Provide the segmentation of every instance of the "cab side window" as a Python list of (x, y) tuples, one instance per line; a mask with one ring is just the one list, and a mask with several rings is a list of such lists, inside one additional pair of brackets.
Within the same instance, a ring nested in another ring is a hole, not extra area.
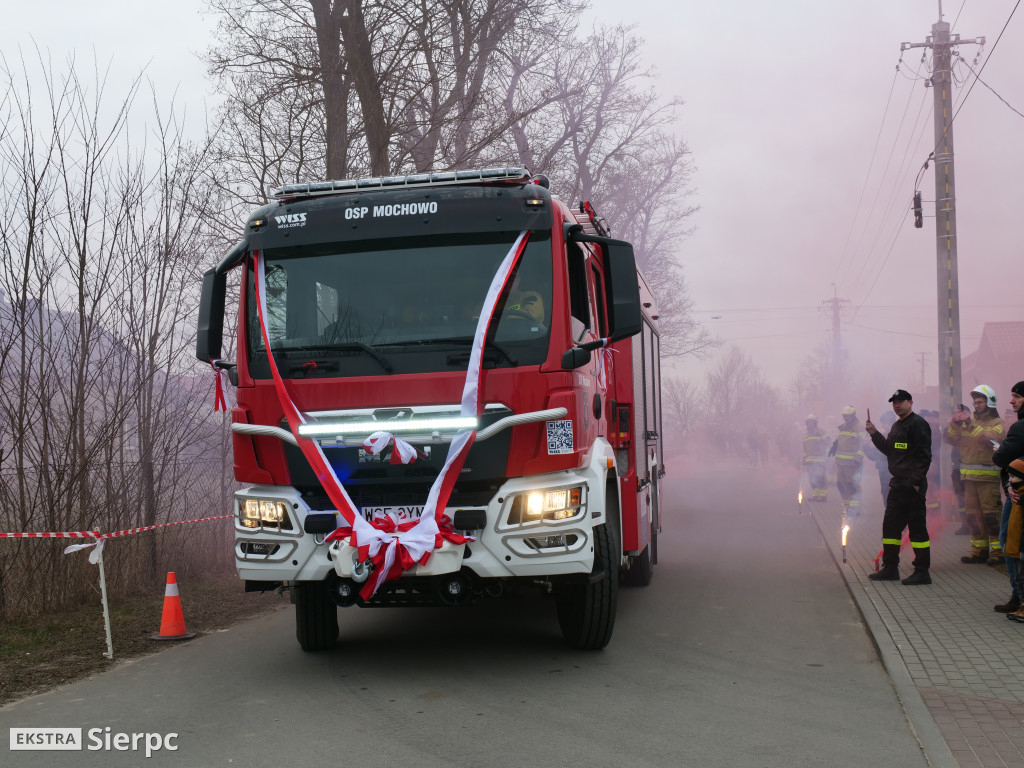
[(574, 243), (567, 243), (567, 258), (570, 298), (571, 324), (571, 330), (574, 341), (580, 341), (588, 329), (592, 330), (591, 313), (588, 296), (588, 284), (585, 255), (579, 245)]
[(593, 309), (596, 316), (595, 331), (599, 337), (603, 338), (607, 337), (607, 323), (605, 309), (605, 302), (603, 278), (601, 272), (598, 268), (596, 263), (592, 261), (590, 265), (593, 295), (595, 302)]

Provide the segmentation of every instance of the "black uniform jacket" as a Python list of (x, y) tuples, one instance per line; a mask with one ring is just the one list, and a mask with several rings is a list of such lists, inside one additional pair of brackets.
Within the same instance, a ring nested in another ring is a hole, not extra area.
[(931, 428), (927, 421), (917, 413), (912, 413), (904, 419), (896, 421), (886, 438), (879, 431), (871, 435), (873, 445), (887, 457), (889, 471), (893, 478), (892, 485), (924, 487), (926, 475), (931, 462)]
[(1001, 477), (1004, 487), (1008, 479), (1006, 467), (1014, 460), (1024, 457), (1024, 408), (1022, 412), (1018, 414), (1018, 420), (1010, 426), (1003, 441), (993, 454), (992, 459), (993, 463), (1001, 468)]

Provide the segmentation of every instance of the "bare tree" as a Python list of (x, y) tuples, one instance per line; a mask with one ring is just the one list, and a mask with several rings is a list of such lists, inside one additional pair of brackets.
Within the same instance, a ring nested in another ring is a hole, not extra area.
[(701, 402), (701, 394), (697, 386), (691, 381), (674, 377), (669, 377), (664, 380), (663, 391), (663, 405), (666, 418), (667, 433), (666, 438), (673, 446), (678, 446), (696, 430), (704, 424), (705, 412)]
[(832, 362), (832, 345), (824, 342), (801, 361), (796, 375), (790, 387), (793, 403), (797, 410), (805, 413), (810, 411), (825, 401), (831, 380), (833, 367)]
[[(534, 170), (548, 175), (564, 199), (593, 201), (606, 219), (614, 224), (614, 234), (633, 243), (639, 262), (658, 301), (663, 356), (670, 358), (688, 354), (701, 356), (718, 342), (692, 319), (692, 307), (681, 265), (682, 243), (691, 231), (686, 221), (697, 209), (691, 204), (693, 165), (688, 146), (672, 131), (681, 102), (677, 100), (662, 101), (653, 87), (655, 73), (642, 61), (643, 42), (630, 27), (621, 26), (596, 28), (587, 38), (563, 40), (544, 65), (532, 64), (532, 50), (523, 50), (512, 65), (516, 73), (504, 98), (513, 126), (510, 135), (517, 153), (528, 160)], [(550, 93), (551, 104), (516, 119), (514, 111), (520, 89)]]
[(704, 400), (707, 406), (708, 423), (715, 434), (724, 439), (731, 449), (743, 444), (751, 429), (758, 428), (773, 430), (786, 421), (786, 416), (782, 412), (782, 398), (780, 393), (768, 383), (766, 378), (750, 357), (735, 347), (731, 347), (706, 376)]
[[(0, 401), (0, 529), (49, 531), (110, 530), (182, 518), (182, 501), (197, 500), (219, 483), (209, 469), (216, 459), (207, 448), (220, 438), (221, 424), (210, 423), (197, 398), (208, 403), (210, 379), (200, 382), (182, 374), (192, 368), (191, 344), (199, 262), (204, 259), (204, 217), (197, 214), (206, 162), (205, 149), (184, 143), (175, 128), (158, 120), (156, 147), (133, 146), (129, 124), (139, 80), (117, 99), (106, 96), (106, 73), (97, 68), (84, 81), (74, 60), (58, 72), (40, 54), (36, 66), (44, 85), (34, 93), (25, 61), (0, 65), (0, 189), (9, 203), (8, 214), (0, 224)], [(95, 578), (85, 558), (63, 556), (52, 541), (0, 542), (0, 609), (57, 607), (77, 598)], [(114, 588), (126, 588), (160, 566), (150, 539), (118, 540), (118, 558), (108, 562), (108, 580)]]
[(687, 145), (672, 132), (680, 101), (661, 99), (653, 86), (654, 73), (642, 60), (643, 42), (629, 26), (599, 27), (583, 38), (576, 33), (583, 3), (554, 4), (551, 0), (445, 0), (411, 3), (388, 0), (210, 0), (218, 19), (218, 44), (207, 54), (211, 73), (226, 98), (219, 144), (217, 182), (252, 205), (260, 203), (266, 186), (302, 178), (376, 175), (473, 165), (525, 163), (531, 170), (548, 175), (564, 200), (592, 200), (616, 226), (616, 234), (635, 243), (639, 261), (658, 299), (664, 356), (701, 355), (718, 343), (693, 318), (680, 258), (682, 242), (689, 233), (692, 163)]
[[(385, 0), (210, 0), (210, 8), (218, 17), (218, 43), (207, 55), (210, 71), (225, 98), (221, 158), (254, 179), (276, 183), (319, 176), (388, 175), (404, 169), (421, 170), (473, 162), (510, 127), (509, 120), (487, 100), (508, 76), (509, 42), (535, 36), (576, 15), (581, 3), (557, 4), (552, 0), (421, 0), (413, 3)], [(522, 109), (535, 109), (548, 98), (540, 94)]]

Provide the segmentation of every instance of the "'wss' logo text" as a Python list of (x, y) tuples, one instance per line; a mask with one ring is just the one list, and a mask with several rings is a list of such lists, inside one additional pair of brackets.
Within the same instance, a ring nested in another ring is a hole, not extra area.
[(275, 219), (279, 229), (305, 226), (307, 213), (299, 213), (295, 214), (287, 214), (280, 216), (276, 216)]

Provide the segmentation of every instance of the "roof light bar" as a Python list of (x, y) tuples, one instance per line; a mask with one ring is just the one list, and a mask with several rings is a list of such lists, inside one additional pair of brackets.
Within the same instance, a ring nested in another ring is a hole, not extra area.
[(437, 186), (498, 181), (527, 181), (531, 178), (528, 170), (523, 167), (501, 167), (472, 170), (465, 170), (430, 173), (419, 173), (401, 176), (381, 177), (290, 184), (269, 189), (268, 196), (276, 199), (349, 193), (362, 190), (405, 187)]
[(330, 437), (355, 434), (366, 436), (378, 431), (385, 431), (395, 433), (427, 433), (437, 431), (456, 431), (464, 429), (476, 429), (479, 423), (475, 417), (450, 417), (452, 418), (413, 419), (407, 420), (342, 422), (336, 423), (315, 423), (299, 425), (298, 430), (299, 435), (305, 437)]

